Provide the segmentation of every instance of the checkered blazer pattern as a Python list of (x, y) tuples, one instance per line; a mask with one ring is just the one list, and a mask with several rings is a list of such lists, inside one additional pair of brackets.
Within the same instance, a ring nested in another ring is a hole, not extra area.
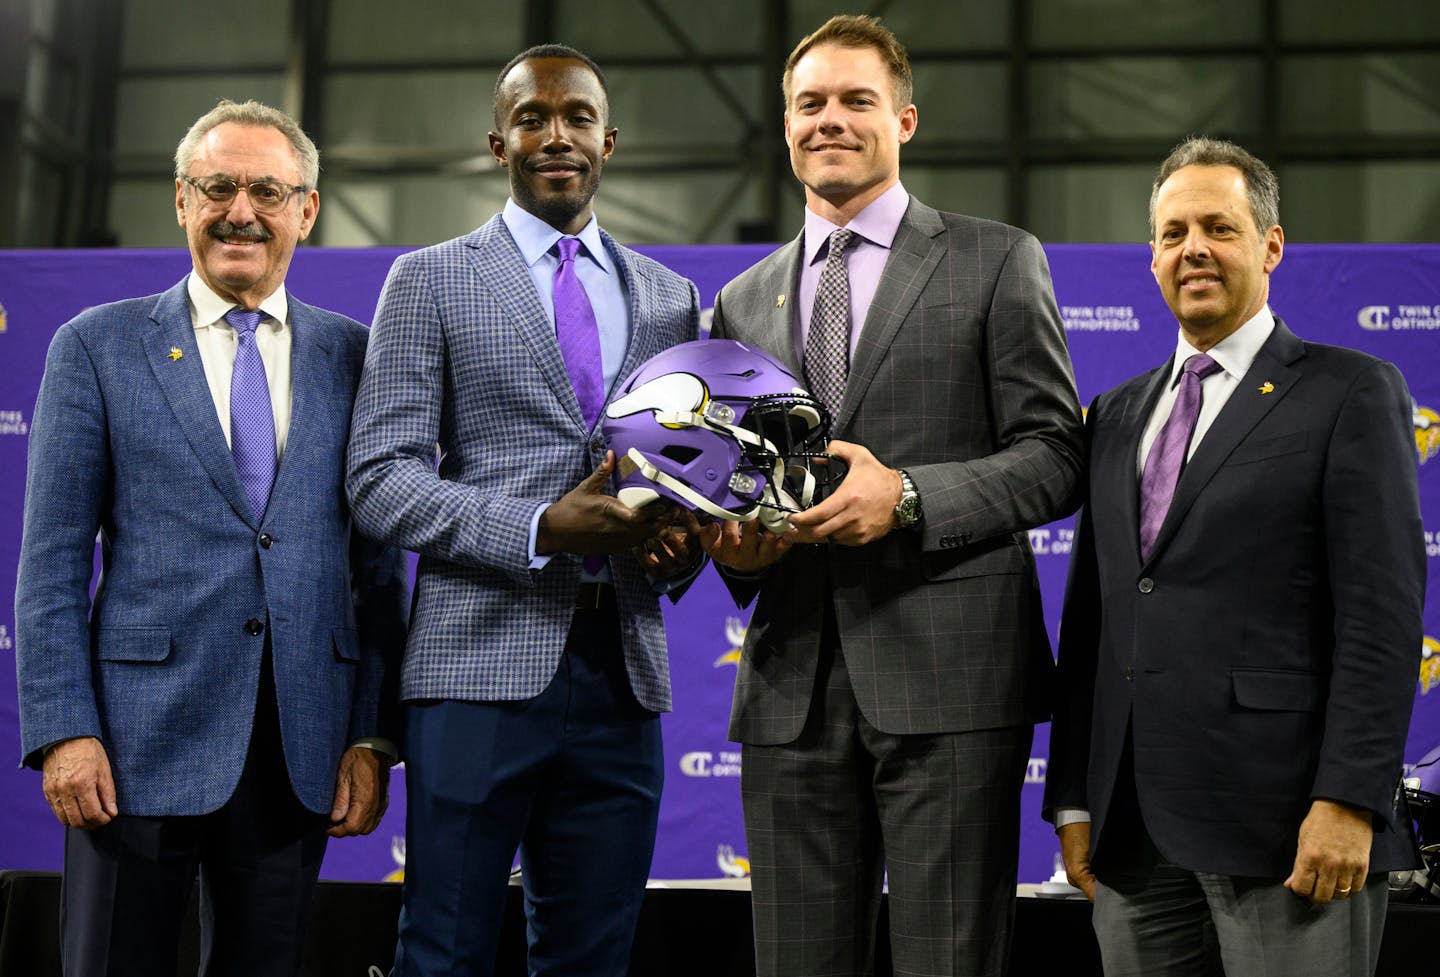
[[(865, 547), (819, 546), (795, 548), (763, 578), (738, 674), (731, 737), (753, 744), (783, 744), (798, 736), (809, 707), (817, 660), (825, 589), (830, 588), (857, 702), (869, 722), (888, 734), (955, 732), (1017, 724), (1047, 717), (1052, 664), (1027, 530), (1074, 511), (1083, 459), (1081, 418), (1066, 342), (1043, 251), (1031, 235), (1003, 224), (935, 211), (912, 197), (864, 325), (832, 436), (866, 446), (886, 465), (909, 471), (923, 500), (924, 518), (920, 531), (897, 531)], [(801, 376), (792, 318), (796, 302), (780, 300), (797, 289), (802, 242), (798, 237), (727, 285), (716, 300), (713, 336), (744, 340), (771, 351)], [(744, 603), (758, 585), (732, 579), (731, 590)]]
[[(534, 511), (571, 489), (604, 458), (604, 443), (585, 424), (549, 318), (508, 230), (499, 215), (468, 235), (399, 257), (389, 273), (378, 306), (353, 419), (347, 485), (356, 519), (366, 533), (420, 554), (412, 626), (403, 669), (401, 694), (404, 699), (519, 700), (539, 694), (555, 674), (573, 612), (581, 563), (561, 553), (539, 572), (529, 569), (528, 535)], [(601, 234), (623, 278), (631, 309), (631, 338), (620, 379), (665, 348), (697, 337), (699, 306), (695, 285)], [(630, 682), (640, 703), (656, 711), (670, 708), (668, 665), (660, 608), (638, 562), (625, 553), (611, 558)]]

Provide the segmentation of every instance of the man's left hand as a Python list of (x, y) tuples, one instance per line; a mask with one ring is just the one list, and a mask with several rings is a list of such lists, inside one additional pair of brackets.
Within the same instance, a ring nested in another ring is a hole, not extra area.
[(1367, 875), (1374, 830), (1371, 812), (1327, 799), (1315, 799), (1300, 828), (1295, 862), (1291, 875), (1282, 883), (1294, 893), (1318, 904), (1349, 897), (1363, 889)]
[(894, 510), (901, 497), (903, 486), (898, 472), (884, 465), (866, 448), (860, 445), (841, 441), (830, 441), (826, 452), (848, 465), (847, 473), (831, 495), (816, 506), (788, 517), (795, 532), (793, 541), (812, 543), (831, 542), (852, 546), (864, 545), (888, 534), (895, 526)]
[(366, 747), (355, 746), (346, 750), (340, 761), (328, 833), (332, 838), (369, 834), (377, 827), (385, 812), (388, 802), (389, 765), (379, 753)]
[(668, 511), (665, 524), (655, 535), (630, 551), (642, 564), (648, 576), (653, 580), (666, 580), (692, 570), (702, 557), (700, 542), (702, 529), (694, 513), (669, 499), (659, 499), (650, 505), (667, 507)]

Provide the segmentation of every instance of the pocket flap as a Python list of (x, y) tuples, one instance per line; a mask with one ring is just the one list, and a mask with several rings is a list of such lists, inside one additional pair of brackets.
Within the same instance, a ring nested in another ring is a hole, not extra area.
[(360, 657), (357, 629), (344, 627), (333, 627), (332, 632), (336, 657), (340, 660), (345, 661), (358, 662)]
[(170, 630), (166, 627), (101, 627), (96, 632), (96, 657), (101, 661), (161, 662), (170, 656)]
[(1254, 709), (1290, 711), (1313, 711), (1321, 708), (1326, 692), (1326, 683), (1323, 676), (1311, 672), (1256, 669), (1236, 669), (1231, 673), (1236, 700), (1240, 706)]

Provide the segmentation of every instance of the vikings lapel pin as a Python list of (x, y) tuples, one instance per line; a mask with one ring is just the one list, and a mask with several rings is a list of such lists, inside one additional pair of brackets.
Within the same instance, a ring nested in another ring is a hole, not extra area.
[(786, 298), (785, 294), (778, 294), (776, 301), (776, 308), (780, 308), (784, 305)]
[(1273, 392), (1274, 388), (1273, 383), (1268, 380), (1256, 389), (1263, 395)]
[(184, 355), (180, 347), (172, 346), (167, 354), (169, 359), (173, 361), (178, 361)]

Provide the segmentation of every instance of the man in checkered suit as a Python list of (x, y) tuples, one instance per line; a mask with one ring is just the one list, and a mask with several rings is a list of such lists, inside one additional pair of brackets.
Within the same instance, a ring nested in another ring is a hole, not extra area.
[(354, 416), (347, 485), (357, 521), (366, 531), (420, 554), (413, 621), (401, 678), (406, 714), (407, 857), (404, 901), (394, 975), (490, 974), (515, 851), (520, 850), (529, 925), (530, 973), (623, 975), (651, 859), (662, 781), (659, 713), (671, 706), (665, 639), (656, 590), (698, 567), (699, 549), (669, 535), (664, 511), (633, 510), (602, 491), (615, 464), (596, 430), (595, 404), (581, 399), (560, 339), (551, 296), (562, 293), (560, 254), (579, 242), (574, 273), (587, 293), (606, 391), (656, 353), (697, 336), (699, 307), (694, 285), (613, 241), (595, 222), (592, 200), (616, 137), (599, 68), (575, 50), (550, 44), (523, 52), (500, 72), (491, 150), (510, 175), (511, 198), (503, 212), (469, 235), (403, 256), (393, 266), (379, 304)]
[[(899, 181), (899, 151), (917, 130), (908, 60), (898, 40), (871, 17), (836, 17), (799, 44), (784, 74), (786, 139), (808, 203), (800, 236), (725, 286), (716, 302), (713, 335), (754, 343), (805, 374), (818, 397), (834, 388), (831, 453), (849, 466), (845, 479), (825, 502), (791, 518), (794, 532), (781, 536), (731, 524), (708, 547), (742, 605), (758, 595), (737, 678), (730, 735), (744, 744), (742, 792), (752, 872), (758, 975), (870, 974), (881, 886), (888, 874), (893, 972), (906, 975), (999, 974), (1005, 969), (1016, 879), (1019, 798), (1035, 721), (1047, 717), (1046, 687), (1053, 668), (1026, 530), (1072, 512), (1082, 462), (1081, 421), (1067, 348), (1044, 256), (1033, 236), (1002, 224), (938, 212), (906, 194)], [(813, 340), (833, 323), (836, 307), (850, 319), (838, 353)], [(838, 300), (827, 284), (836, 280), (830, 249), (843, 249), (846, 290)]]

